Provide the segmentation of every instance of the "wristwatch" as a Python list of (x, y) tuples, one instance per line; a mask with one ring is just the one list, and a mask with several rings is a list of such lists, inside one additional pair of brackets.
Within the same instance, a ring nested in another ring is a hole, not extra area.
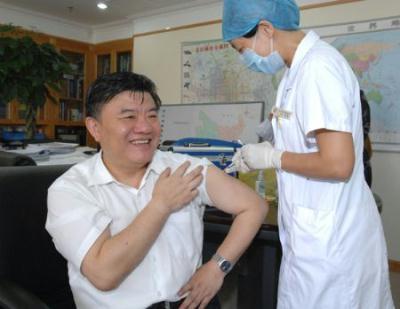
[(212, 259), (216, 261), (218, 265), (222, 272), (223, 272), (226, 274), (230, 272), (233, 267), (233, 264), (229, 261), (225, 259), (225, 258), (221, 256), (217, 253), (215, 253), (212, 258)]

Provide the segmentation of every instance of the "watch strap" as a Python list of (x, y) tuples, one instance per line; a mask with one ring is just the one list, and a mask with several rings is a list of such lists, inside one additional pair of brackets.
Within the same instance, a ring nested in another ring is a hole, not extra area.
[(213, 260), (216, 261), (220, 269), (220, 270), (226, 274), (230, 272), (233, 267), (233, 263), (227, 260), (223, 257), (217, 253), (215, 253), (212, 257)]

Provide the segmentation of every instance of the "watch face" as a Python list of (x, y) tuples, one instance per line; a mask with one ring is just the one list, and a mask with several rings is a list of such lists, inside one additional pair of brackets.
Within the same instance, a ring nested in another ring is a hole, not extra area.
[(222, 262), (220, 266), (221, 270), (224, 272), (228, 272), (231, 268), (231, 264), (230, 262), (225, 260), (225, 261)]

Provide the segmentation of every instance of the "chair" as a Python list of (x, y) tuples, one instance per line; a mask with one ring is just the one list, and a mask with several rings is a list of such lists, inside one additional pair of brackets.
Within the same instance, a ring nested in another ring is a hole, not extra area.
[(25, 166), (36, 165), (35, 161), (30, 157), (25, 155), (3, 151), (0, 151), (0, 167), (3, 166)]
[(68, 280), (66, 261), (56, 250), (50, 236), (44, 228), (47, 212), (47, 189), (54, 180), (70, 167), (65, 165), (54, 165), (52, 166), (34, 166), (0, 167), (0, 308), (11, 309), (23, 309), (27, 308), (44, 309), (50, 308), (59, 309), (71, 309), (76, 308), (73, 299)]

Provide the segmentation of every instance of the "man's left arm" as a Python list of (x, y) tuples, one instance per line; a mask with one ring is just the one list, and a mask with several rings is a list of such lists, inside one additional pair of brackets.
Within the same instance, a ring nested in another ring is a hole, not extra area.
[[(208, 168), (206, 178), (206, 186), (207, 192), (214, 206), (219, 209), (234, 216), (232, 225), (225, 239), (217, 250), (218, 255), (224, 258), (234, 264), (244, 252), (254, 238), (265, 218), (268, 211), (267, 203), (254, 191), (246, 185), (235, 178), (226, 174), (216, 167), (212, 166)], [(212, 259), (200, 268), (196, 272), (185, 286), (180, 290), (179, 295), (187, 295), (185, 302), (181, 305), (180, 309), (196, 307), (204, 308), (215, 295), (221, 287), (226, 274), (221, 270), (216, 261)]]

